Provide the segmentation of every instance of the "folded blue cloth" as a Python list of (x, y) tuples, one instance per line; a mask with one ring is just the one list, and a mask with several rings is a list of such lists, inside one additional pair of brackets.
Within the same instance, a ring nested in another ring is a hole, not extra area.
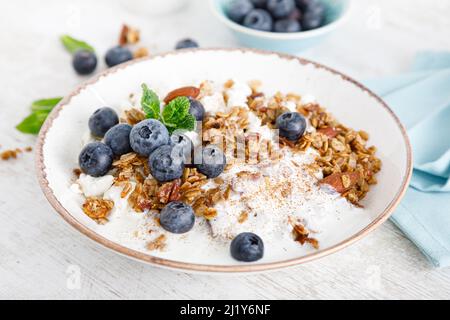
[(436, 267), (450, 266), (450, 53), (444, 52), (423, 52), (416, 57), (413, 67), (409, 73), (397, 76), (366, 81), (366, 85), (381, 96), (396, 113), (406, 127), (411, 141), (414, 157), (414, 169), (410, 185), (403, 200), (393, 215), (391, 219)]

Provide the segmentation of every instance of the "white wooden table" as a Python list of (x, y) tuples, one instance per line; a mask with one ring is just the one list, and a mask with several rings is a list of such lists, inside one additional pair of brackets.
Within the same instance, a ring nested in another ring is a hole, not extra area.
[[(80, 234), (63, 221), (45, 200), (36, 181), (32, 154), (23, 154), (17, 160), (0, 162), (0, 298), (59, 298), (63, 299), (138, 298), (168, 299), (215, 298), (221, 299), (242, 298), (308, 299), (347, 298), (450, 298), (450, 269), (433, 270), (413, 244), (389, 222), (358, 243), (332, 256), (295, 268), (258, 275), (236, 276), (193, 275), (159, 269), (133, 261), (106, 250)], [(74, 75), (70, 63), (70, 58), (61, 47), (57, 38), (61, 33), (68, 33), (87, 40), (101, 53), (116, 42), (121, 23), (126, 22), (142, 30), (143, 42), (153, 53), (171, 49), (177, 39), (188, 35), (198, 39), (203, 46), (232, 46), (236, 44), (229, 33), (209, 13), (205, 0), (189, 1), (190, 5), (181, 13), (157, 18), (136, 15), (123, 10), (119, 3), (108, 0), (100, 1), (15, 1), (2, 2), (0, 25), (0, 150), (33, 145), (36, 139), (19, 133), (13, 128), (27, 113), (29, 103), (36, 98), (64, 95), (83, 79)], [(340, 32), (321, 45), (304, 53), (304, 56), (330, 65), (359, 79), (396, 73), (406, 69), (417, 51), (423, 49), (450, 49), (450, 1), (385, 0), (380, 1), (358, 0), (351, 20)], [(98, 70), (105, 68), (103, 61)]]

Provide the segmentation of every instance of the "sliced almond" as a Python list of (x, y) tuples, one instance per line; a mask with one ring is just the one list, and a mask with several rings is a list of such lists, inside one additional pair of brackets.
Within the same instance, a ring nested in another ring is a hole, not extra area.
[(167, 104), (174, 99), (178, 97), (183, 96), (194, 98), (194, 99), (198, 97), (200, 90), (196, 87), (190, 86), (186, 86), (188, 87), (182, 87), (174, 90), (168, 93), (164, 99), (164, 102)]
[(343, 193), (348, 190), (356, 184), (359, 178), (359, 172), (343, 173), (338, 172), (330, 175), (320, 181), (321, 184), (325, 184), (329, 185), (334, 188), (337, 192), (342, 193)]
[(322, 128), (316, 131), (325, 135), (329, 138), (332, 138), (336, 137), (339, 132), (335, 129), (331, 127), (325, 127), (327, 128)]

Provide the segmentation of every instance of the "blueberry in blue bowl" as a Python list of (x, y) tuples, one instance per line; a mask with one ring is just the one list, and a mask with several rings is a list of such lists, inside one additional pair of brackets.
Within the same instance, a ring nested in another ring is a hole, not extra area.
[(133, 127), (128, 124), (121, 123), (123, 124), (118, 124), (113, 127), (106, 132), (104, 139), (106, 145), (110, 147), (114, 154), (114, 155), (119, 156), (131, 152), (132, 150), (130, 143), (130, 134)]
[(93, 136), (101, 138), (105, 135), (108, 130), (114, 126), (119, 123), (119, 118), (115, 110), (109, 107), (103, 107), (96, 110), (90, 117), (88, 123), (89, 128)]
[(274, 19), (282, 19), (287, 17), (293, 12), (295, 8), (295, 4), (294, 0), (268, 0), (266, 5), (267, 7), (268, 12), (271, 14)]
[(91, 176), (96, 177), (104, 176), (111, 168), (114, 156), (112, 150), (105, 144), (101, 142), (92, 142), (85, 146), (80, 153), (79, 158), (79, 165), (82, 171), (86, 174)]
[(191, 230), (195, 223), (195, 215), (192, 207), (182, 202), (178, 201), (174, 201), (169, 203), (161, 210), (160, 215), (160, 223), (163, 228), (167, 231), (172, 233), (179, 234), (185, 233)]
[(159, 182), (166, 182), (174, 180), (179, 178), (182, 176), (184, 168), (184, 158), (181, 149), (173, 146), (174, 145), (163, 145), (158, 148), (154, 151), (151, 154), (148, 161), (149, 166), (151, 175)]
[(161, 146), (169, 143), (169, 133), (166, 127), (160, 121), (153, 119), (148, 119), (140, 122), (133, 127), (130, 133), (130, 144), (132, 149), (137, 153), (143, 156), (148, 156), (156, 149)]
[(245, 16), (243, 23), (243, 25), (249, 28), (262, 31), (271, 31), (273, 26), (273, 19), (269, 13), (265, 10), (261, 9), (255, 9), (251, 11)]
[(235, 22), (240, 23), (243, 21), (247, 14), (249, 14), (254, 8), (254, 6), (250, 0), (234, 0), (229, 4), (228, 11), (228, 16), (231, 20)]
[(253, 233), (248, 232), (244, 232), (237, 235), (232, 241), (230, 247), (230, 252), (233, 258), (239, 261), (248, 262), (253, 262), (258, 260), (262, 258), (264, 254), (264, 247), (263, 240), (257, 235)]

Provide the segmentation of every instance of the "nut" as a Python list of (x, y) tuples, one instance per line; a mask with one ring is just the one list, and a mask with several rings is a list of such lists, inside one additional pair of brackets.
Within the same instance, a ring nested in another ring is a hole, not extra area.
[(186, 86), (188, 87), (182, 87), (174, 90), (168, 93), (164, 99), (164, 102), (167, 104), (174, 99), (181, 96), (185, 96), (193, 98), (197, 98), (200, 92), (200, 90), (196, 87), (190, 86)]

